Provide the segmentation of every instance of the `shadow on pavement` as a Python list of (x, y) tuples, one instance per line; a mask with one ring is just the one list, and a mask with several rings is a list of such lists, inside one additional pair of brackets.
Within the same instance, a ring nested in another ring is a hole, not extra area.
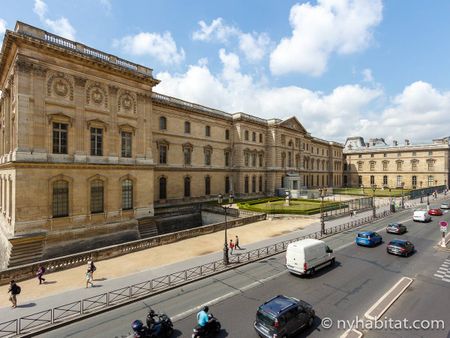
[(313, 275), (307, 274), (309, 275), (299, 275), (291, 274), (294, 276), (298, 278), (316, 278), (328, 273), (330, 271), (341, 266), (342, 266), (340, 262), (337, 261), (333, 264), (328, 264), (322, 268), (321, 267), (318, 271), (317, 269)]
[(93, 279), (93, 281), (105, 281), (108, 279), (104, 277), (103, 278)]
[(17, 308), (28, 308), (36, 306), (36, 303), (32, 302), (29, 303), (17, 305)]
[(57, 281), (44, 281), (43, 284), (53, 284), (57, 283)]
[(319, 333), (321, 330), (321, 324), (322, 320), (320, 317), (316, 316), (314, 319), (313, 325), (303, 330), (293, 337), (298, 337), (298, 338), (302, 337), (306, 337), (310, 336), (313, 332), (317, 330)]

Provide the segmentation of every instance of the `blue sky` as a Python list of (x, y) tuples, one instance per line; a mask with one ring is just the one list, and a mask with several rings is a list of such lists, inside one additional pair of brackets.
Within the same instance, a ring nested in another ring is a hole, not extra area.
[(409, 139), (414, 143), (430, 142), (432, 138), (450, 136), (450, 89), (448, 71), (450, 67), (450, 45), (447, 41), (450, 31), (450, 2), (442, 0), (350, 0), (292, 1), (259, 0), (195, 1), (144, 1), (82, 0), (72, 1), (40, 0), (0, 0), (0, 33), (14, 28), (15, 21), (19, 20), (84, 43), (93, 47), (153, 68), (155, 77), (162, 80), (156, 91), (233, 113), (239, 111), (266, 118), (296, 116), (314, 136), (343, 142), (347, 136), (384, 137), (387, 141)]

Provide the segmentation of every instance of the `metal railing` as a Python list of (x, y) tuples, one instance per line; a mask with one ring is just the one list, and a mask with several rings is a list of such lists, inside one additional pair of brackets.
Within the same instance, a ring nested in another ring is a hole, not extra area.
[[(275, 255), (285, 251), (289, 243), (308, 238), (321, 239), (368, 223), (374, 220), (373, 216), (368, 216), (363, 218), (328, 228), (323, 236), (319, 230), (315, 232), (292, 239), (282, 241), (238, 255), (231, 255), (229, 261), (231, 265), (225, 265), (222, 259), (138, 283), (100, 294), (56, 307), (4, 322), (0, 323), (0, 337), (12, 337), (19, 334), (28, 334), (77, 317), (102, 311), (110, 307), (124, 304), (176, 287), (234, 268), (240, 265), (249, 263)], [(376, 220), (390, 215), (391, 211), (385, 211), (377, 214)]]

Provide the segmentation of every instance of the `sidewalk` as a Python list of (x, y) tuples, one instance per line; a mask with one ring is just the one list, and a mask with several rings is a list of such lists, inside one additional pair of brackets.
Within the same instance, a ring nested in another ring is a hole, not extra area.
[[(23, 292), (18, 296), (18, 308), (11, 309), (8, 300), (8, 286), (0, 287), (1, 300), (0, 305), (0, 317), (2, 322), (95, 295), (154, 278), (213, 261), (221, 259), (224, 235), (222, 231), (136, 252), (106, 260), (96, 262), (97, 270), (94, 275), (94, 288), (85, 289), (85, 266), (78, 267), (45, 275), (46, 284), (39, 285), (37, 279), (19, 282)], [(235, 234), (239, 236), (241, 247), (249, 250), (272, 244), (280, 241), (297, 237), (320, 230), (320, 221), (313, 219), (288, 219), (284, 220), (262, 221), (235, 228), (229, 229), (228, 238), (234, 240)], [(348, 216), (326, 222), (326, 228), (369, 216), (373, 214), (371, 210), (359, 214), (353, 217)], [(377, 208), (378, 212), (388, 210), (388, 207)]]

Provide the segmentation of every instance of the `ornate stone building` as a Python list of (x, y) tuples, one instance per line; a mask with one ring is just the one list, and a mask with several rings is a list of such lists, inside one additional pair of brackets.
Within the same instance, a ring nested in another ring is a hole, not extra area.
[(344, 186), (356, 187), (363, 185), (367, 187), (375, 184), (379, 187), (401, 187), (403, 182), (405, 189), (413, 189), (447, 185), (449, 181), (449, 138), (435, 139), (429, 144), (412, 144), (407, 139), (402, 146), (395, 140), (392, 146), (387, 145), (383, 139), (373, 139), (366, 143), (362, 137), (352, 137), (347, 139), (344, 150)]
[(152, 75), (152, 70), (28, 25), (18, 22), (14, 31), (6, 31), (0, 57), (0, 240), (4, 266), (14, 245), (24, 242), (39, 242), (37, 255), (84, 241), (84, 248), (136, 237), (138, 219), (154, 215), (154, 206), (210, 199), (220, 193), (232, 192), (239, 196), (272, 195), (277, 188), (299, 189), (303, 187), (336, 186), (342, 185), (342, 144), (313, 138), (295, 118), (266, 120), (242, 113), (230, 114), (153, 92), (153, 87), (159, 83)]

